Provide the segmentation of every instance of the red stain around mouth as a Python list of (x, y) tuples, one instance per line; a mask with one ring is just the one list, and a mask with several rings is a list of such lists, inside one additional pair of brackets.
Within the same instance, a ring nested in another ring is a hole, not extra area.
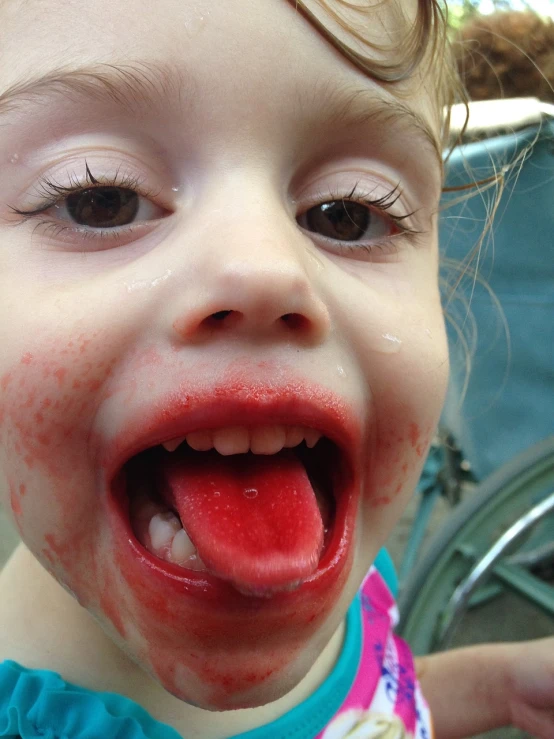
[[(335, 542), (321, 560), (318, 572), (294, 591), (274, 594), (270, 599), (244, 596), (229, 584), (205, 573), (193, 573), (157, 559), (141, 547), (132, 534), (129, 523), (122, 511), (121, 501), (125, 499), (125, 488), (121, 477), (115, 484), (115, 489), (123, 485), (114, 496), (110, 516), (114, 533), (118, 568), (129, 588), (129, 597), (123, 606), (147, 642), (146, 656), (163, 685), (174, 694), (187, 697), (187, 688), (180, 675), (196, 676), (206, 686), (210, 685), (209, 702), (221, 708), (239, 708), (238, 697), (255, 692), (266, 680), (273, 679), (292, 662), (328, 618), (341, 593), (349, 573), (353, 554), (353, 534), (357, 496), (345, 494), (343, 510), (336, 515), (341, 521)], [(170, 427), (179, 416), (200, 417), (207, 423), (206, 416), (222, 405), (238, 403), (244, 415), (248, 408), (263, 408), (268, 415), (289, 403), (288, 413), (293, 413), (301, 398), (315, 394), (311, 386), (269, 387), (235, 380), (224, 382), (210, 390), (210, 409), (206, 409), (206, 393), (198, 395), (178, 393), (171, 401), (165, 397), (156, 414), (137, 413), (136, 425), (128, 424), (128, 439), (120, 435), (111, 446), (111, 459), (125, 457), (124, 449), (131, 449), (138, 434), (147, 439), (161, 425)], [(320, 393), (319, 402), (338, 413), (344, 412), (330, 393)], [(346, 430), (353, 422), (343, 420), (337, 425)], [(351, 490), (359, 490), (359, 481), (350, 480)], [(188, 699), (197, 702), (199, 694), (188, 695)], [(305, 402), (307, 416), (311, 413)]]
[[(203, 585), (187, 583), (181, 572), (169, 577), (134, 544), (121, 519), (110, 513), (107, 489), (100, 489), (91, 449), (99, 449), (90, 427), (100, 405), (114, 395), (135, 406), (137, 389), (156, 388), (153, 378), (164, 370), (162, 358), (152, 347), (133, 358), (119, 383), (114, 380), (114, 366), (120, 355), (106, 350), (100, 335), (82, 336), (60, 343), (53, 340), (20, 356), (16, 364), (0, 378), (4, 391), (0, 400), (0, 434), (6, 454), (11, 509), (23, 537), (51, 573), (69, 588), (82, 605), (112, 624), (114, 639), (126, 639), (128, 648), (152, 667), (166, 689), (190, 700), (186, 674), (205, 683), (205, 700), (232, 706), (237, 694), (251, 692), (280, 675), (324, 623), (341, 593), (349, 573), (353, 555), (351, 550), (338, 552), (325, 571), (296, 591), (265, 600), (245, 597), (229, 586), (216, 587), (213, 594), (199, 593)], [(218, 400), (244, 395), (253, 406), (284, 393), (314, 393), (300, 384), (287, 389), (256, 388), (244, 381), (244, 367), (239, 364), (213, 393)], [(348, 513), (347, 536), (353, 539), (353, 515)], [(330, 393), (319, 399), (340, 411)], [(160, 415), (171, 416), (175, 408), (159, 408)], [(181, 402), (195, 406), (180, 389)]]

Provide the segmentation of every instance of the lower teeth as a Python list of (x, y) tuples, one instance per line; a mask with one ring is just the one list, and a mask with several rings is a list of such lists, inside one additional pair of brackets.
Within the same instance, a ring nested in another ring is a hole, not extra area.
[(183, 528), (179, 519), (175, 514), (162, 504), (154, 501), (142, 491), (133, 498), (130, 510), (131, 526), (140, 543), (150, 552), (162, 560), (167, 561), (188, 569), (199, 570), (207, 570), (187, 533)]

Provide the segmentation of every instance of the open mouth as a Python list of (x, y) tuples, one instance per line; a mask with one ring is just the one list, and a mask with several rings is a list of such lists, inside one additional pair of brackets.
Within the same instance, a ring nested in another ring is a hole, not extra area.
[(256, 426), (252, 428), (203, 430), (145, 449), (128, 460), (123, 467), (122, 503), (135, 539), (158, 561), (183, 570), (187, 577), (211, 576), (227, 582), (245, 595), (269, 597), (278, 592), (294, 590), (316, 574), (332, 556), (342, 535), (340, 521), (346, 517), (349, 475), (343, 454), (335, 443), (315, 429), (297, 426)]

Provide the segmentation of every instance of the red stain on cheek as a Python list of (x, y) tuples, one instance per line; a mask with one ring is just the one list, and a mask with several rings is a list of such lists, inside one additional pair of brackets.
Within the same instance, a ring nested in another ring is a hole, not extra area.
[(22, 509), (20, 500), (15, 487), (11, 482), (9, 486), (10, 492), (10, 505), (12, 510), (15, 517), (16, 523), (18, 523), (18, 520), (22, 514)]
[(409, 435), (411, 444), (414, 449), (419, 441), (421, 433), (418, 424), (415, 423), (411, 423), (409, 429)]
[[(397, 412), (391, 412), (386, 425), (382, 424), (380, 428), (380, 436), (376, 442), (374, 458), (374, 479), (372, 483), (374, 494), (370, 502), (373, 507), (385, 506), (391, 503), (393, 499), (402, 494), (411, 479), (416, 473), (416, 469), (421, 464), (418, 460), (425, 455), (430, 436), (423, 434), (419, 424), (415, 422), (405, 423), (403, 409), (399, 408)], [(416, 483), (410, 482), (412, 486)]]
[[(112, 360), (106, 359), (109, 343), (93, 336), (88, 342), (80, 341), (68, 349), (66, 341), (41, 333), (41, 346), (25, 352), (0, 378), (0, 438), (5, 461), (3, 470), (12, 484), (9, 489), (9, 503), (21, 535), (57, 576), (65, 569), (64, 578), (73, 591), (91, 592), (97, 584), (89, 585), (94, 568), (93, 543), (87, 529), (93, 519), (86, 520), (88, 512), (98, 514), (95, 471), (91, 464), (90, 434), (97, 407), (109, 394), (106, 382), (117, 359), (112, 347)], [(72, 385), (78, 378), (83, 387), (77, 391)], [(88, 350), (82, 353), (78, 347), (84, 347)]]
[(59, 386), (61, 387), (63, 383), (64, 379), (67, 374), (67, 370), (68, 369), (61, 367), (54, 371), (54, 375), (57, 379)]
[(411, 423), (409, 431), (410, 441), (412, 446), (415, 450), (418, 457), (422, 458), (427, 451), (431, 438), (430, 431), (423, 435), (417, 423)]
[(392, 499), (388, 496), (378, 496), (371, 499), (371, 506), (375, 508), (383, 506), (388, 505), (390, 504)]
[(59, 546), (56, 541), (55, 535), (51, 534), (46, 534), (44, 538), (49, 547), (49, 549), (55, 557), (59, 559), (63, 556), (64, 552), (64, 548)]

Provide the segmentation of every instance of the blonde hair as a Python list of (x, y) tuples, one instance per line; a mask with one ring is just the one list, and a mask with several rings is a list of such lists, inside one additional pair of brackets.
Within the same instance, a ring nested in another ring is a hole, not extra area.
[[(460, 80), (447, 32), (447, 10), (439, 5), (439, 0), (417, 0), (417, 10), (415, 18), (401, 44), (385, 46), (370, 41), (360, 29), (347, 22), (339, 11), (340, 7), (361, 14), (376, 9), (382, 1), (394, 3), (399, 11), (399, 0), (378, 0), (374, 3), (367, 2), (365, 7), (346, 0), (333, 0), (336, 7), (331, 7), (329, 0), (317, 0), (332, 21), (348, 32), (354, 44), (348, 44), (332, 32), (327, 26), (307, 5), (305, 0), (287, 0), (297, 8), (325, 39), (362, 71), (373, 79), (387, 85), (393, 85), (408, 79), (420, 68), (425, 72), (432, 71), (438, 111), (444, 111), (444, 121), (440, 144), (448, 142), (450, 107), (457, 102), (465, 102), (466, 96)], [(393, 52), (394, 58), (385, 62), (374, 59), (374, 51), (383, 52)], [(353, 47), (368, 48), (367, 55)]]

